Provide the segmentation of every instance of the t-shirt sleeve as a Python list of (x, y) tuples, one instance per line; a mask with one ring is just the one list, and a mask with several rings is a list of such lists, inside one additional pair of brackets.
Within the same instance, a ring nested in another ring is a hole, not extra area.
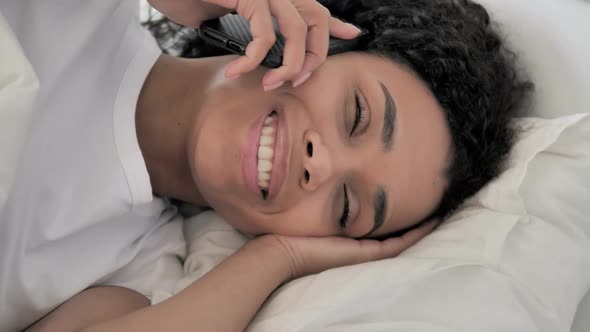
[(154, 296), (155, 292), (166, 291), (172, 292), (175, 287), (178, 280), (182, 278), (183, 272), (182, 264), (186, 254), (186, 245), (182, 231), (182, 217), (177, 217), (170, 221), (162, 224), (154, 230), (143, 237), (144, 246), (133, 260), (98, 285), (110, 285), (123, 287), (131, 289), (145, 296), (151, 300)]

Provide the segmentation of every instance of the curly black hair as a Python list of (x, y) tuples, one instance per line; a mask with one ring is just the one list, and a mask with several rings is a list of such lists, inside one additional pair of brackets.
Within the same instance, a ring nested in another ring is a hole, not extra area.
[[(532, 84), (520, 77), (515, 55), (507, 49), (486, 10), (480, 5), (469, 0), (319, 0), (333, 15), (360, 26), (369, 32), (361, 41), (357, 50), (390, 59), (405, 66), (425, 82), (444, 110), (452, 138), (452, 157), (446, 172), (448, 183), (440, 203), (427, 219), (434, 217), (444, 219), (501, 172), (517, 133), (512, 120), (524, 106)], [(165, 19), (148, 23), (148, 27), (160, 42), (171, 42), (164, 49), (183, 57), (197, 57), (224, 54), (220, 51), (205, 45), (191, 29), (182, 29)]]

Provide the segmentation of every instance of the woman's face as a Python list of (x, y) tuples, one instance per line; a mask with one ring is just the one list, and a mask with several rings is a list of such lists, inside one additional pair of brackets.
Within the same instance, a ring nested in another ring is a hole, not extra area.
[(289, 83), (272, 92), (263, 92), (260, 82), (266, 70), (262, 68), (231, 81), (220, 79), (215, 81), (206, 92), (207, 97), (196, 120), (188, 147), (193, 176), (201, 193), (210, 205), (233, 226), (245, 232), (256, 234), (269, 233), (303, 236), (341, 236), (358, 237), (383, 235), (412, 225), (426, 217), (441, 199), (446, 183), (444, 174), (450, 153), (451, 139), (441, 107), (423, 83), (412, 73), (389, 60), (363, 53), (346, 53), (330, 57), (302, 86), (293, 89)]

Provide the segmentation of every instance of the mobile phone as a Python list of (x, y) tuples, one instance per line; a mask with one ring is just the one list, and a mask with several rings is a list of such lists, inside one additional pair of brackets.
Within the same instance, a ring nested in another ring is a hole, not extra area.
[[(230, 14), (221, 17), (203, 22), (199, 29), (199, 36), (207, 43), (221, 48), (235, 54), (244, 55), (248, 44), (253, 40), (252, 36), (250, 32), (249, 22), (244, 18), (237, 14)], [(281, 66), (283, 61), (284, 38), (279, 31), (275, 18), (273, 16), (273, 25), (277, 37), (275, 43), (262, 62), (263, 67), (276, 68)], [(365, 30), (361, 29), (361, 33), (356, 38), (349, 40), (341, 39), (330, 37), (329, 44), (328, 55), (338, 54), (343, 52), (355, 50), (358, 45), (360, 38), (366, 34)]]

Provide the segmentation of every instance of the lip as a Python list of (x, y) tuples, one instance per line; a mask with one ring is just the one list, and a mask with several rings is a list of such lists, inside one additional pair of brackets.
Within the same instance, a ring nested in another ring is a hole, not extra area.
[(245, 184), (247, 189), (261, 198), (263, 197), (258, 185), (257, 154), (260, 141), (260, 134), (263, 126), (263, 122), (267, 115), (265, 114), (252, 124), (248, 132), (244, 149), (244, 157), (242, 161), (242, 172)]
[(273, 167), (269, 184), (268, 200), (272, 200), (277, 196), (281, 189), (286, 177), (288, 169), (288, 163), (287, 163), (289, 152), (288, 129), (286, 121), (285, 112), (277, 110), (277, 130), (274, 149)]

